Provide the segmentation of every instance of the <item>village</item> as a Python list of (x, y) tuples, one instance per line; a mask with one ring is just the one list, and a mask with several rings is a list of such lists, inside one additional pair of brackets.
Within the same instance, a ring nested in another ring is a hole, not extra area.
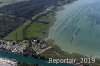
[[(31, 49), (28, 51), (33, 50), (31, 51), (35, 53), (33, 54), (29, 54), (32, 55), (38, 55), (42, 53), (51, 48), (53, 47), (51, 46), (49, 46), (45, 41), (41, 40), (31, 40), (31, 42), (27, 41), (29, 40), (17, 41), (8, 41), (0, 40), (0, 51), (9, 52), (14, 53), (18, 54), (16, 53), (21, 54), (26, 54), (26, 51), (24, 50)], [(29, 45), (29, 43), (30, 43), (30, 44)]]

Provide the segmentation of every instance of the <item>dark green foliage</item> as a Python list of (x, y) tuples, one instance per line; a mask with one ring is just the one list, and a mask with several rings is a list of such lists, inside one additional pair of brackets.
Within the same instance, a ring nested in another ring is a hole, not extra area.
[(13, 15), (19, 17), (26, 18), (30, 18), (35, 15), (42, 11), (48, 7), (50, 7), (52, 5), (56, 5), (59, 3), (57, 2), (62, 2), (62, 4), (64, 0), (31, 0), (27, 1), (24, 1), (17, 3), (12, 4), (4, 6), (5, 7), (0, 8), (0, 12), (3, 13), (10, 14), (8, 15)]
[(9, 33), (16, 29), (21, 23), (22, 25), (23, 20), (18, 18), (6, 15), (2, 14), (0, 14), (0, 39), (4, 37)]

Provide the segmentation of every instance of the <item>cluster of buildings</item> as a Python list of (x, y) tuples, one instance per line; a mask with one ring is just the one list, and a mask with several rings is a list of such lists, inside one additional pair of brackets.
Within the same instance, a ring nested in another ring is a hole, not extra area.
[[(25, 51), (24, 50), (30, 49), (28, 52), (31, 50), (34, 52), (35, 52), (36, 55), (38, 55), (42, 53), (51, 48), (53, 47), (49, 45), (43, 40), (37, 40), (39, 39), (35, 40), (31, 40), (29, 43), (27, 40), (19, 41), (8, 41), (0, 40), (0, 50), (2, 51), (6, 51), (14, 53), (18, 53), (21, 54), (19, 53), (24, 54), (27, 52)], [(31, 54), (32, 54), (32, 53), (31, 52)]]
[(27, 48), (26, 47), (27, 42), (25, 41), (8, 41), (0, 40), (0, 50), (5, 51), (7, 51), (15, 53), (23, 53), (23, 50)]
[[(47, 44), (49, 43), (45, 43), (47, 42), (41, 39), (35, 39), (37, 40), (32, 39), (34, 40), (31, 40), (27, 41), (29, 40), (17, 41), (10, 41), (0, 40), (0, 51), (7, 51), (5, 52), (9, 51), (8, 52), (16, 53), (17, 55), (17, 53), (21, 54), (19, 53), (23, 54), (27, 54), (27, 53), (26, 51), (25, 53), (26, 49), (30, 49), (35, 52), (35, 55), (36, 56), (37, 56), (42, 53), (51, 48), (53, 47)], [(12, 61), (12, 60), (1, 58), (0, 59), (0, 66), (17, 66), (17, 62)], [(34, 54), (31, 53), (31, 54), (28, 54), (31, 55), (32, 54), (33, 56)], [(28, 52), (30, 52), (29, 50)]]
[(34, 51), (35, 51), (37, 55), (42, 53), (51, 48), (53, 47), (49, 45), (44, 41), (42, 40), (32, 40), (31, 43), (32, 41), (32, 46), (31, 46)]
[(55, 7), (56, 6), (52, 5), (51, 6), (45, 9), (44, 14), (45, 14), (53, 10)]

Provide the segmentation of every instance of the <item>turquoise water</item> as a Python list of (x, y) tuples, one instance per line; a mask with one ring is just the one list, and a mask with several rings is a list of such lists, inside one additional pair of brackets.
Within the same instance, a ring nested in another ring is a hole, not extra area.
[(32, 57), (26, 57), (22, 55), (13, 54), (11, 53), (4, 52), (0, 52), (0, 57), (4, 58), (15, 59), (18, 61), (29, 63), (33, 63), (31, 64), (37, 63), (35, 64), (39, 63), (37, 64), (47, 63), (45, 61), (36, 59)]
[(75, 65), (67, 64), (49, 64), (45, 61), (38, 59), (36, 59), (32, 57), (26, 57), (22, 55), (19, 55), (5, 52), (0, 52), (0, 57), (4, 58), (15, 59), (18, 61), (32, 64), (39, 64), (41, 66), (52, 66), (50, 65), (55, 66), (73, 66)]
[(61, 11), (57, 12), (57, 17), (56, 15), (57, 21), (56, 20), (55, 24), (51, 29), (49, 34), (49, 38), (52, 39), (54, 39), (56, 44), (60, 46), (62, 49), (62, 50), (70, 52), (74, 52), (84, 54), (91, 56), (100, 57), (100, 47), (99, 49), (100, 45), (100, 0), (79, 0), (73, 3), (74, 4), (65, 5), (64, 7), (65, 9)]

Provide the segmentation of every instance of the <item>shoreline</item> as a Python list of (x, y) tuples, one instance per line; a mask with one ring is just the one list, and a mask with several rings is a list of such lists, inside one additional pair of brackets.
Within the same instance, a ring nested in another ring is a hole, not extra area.
[[(49, 36), (50, 29), (53, 27), (56, 21), (56, 18), (57, 12), (62, 11), (60, 10), (64, 10), (64, 7), (62, 6), (57, 6), (54, 10), (53, 8), (53, 12), (54, 16), (53, 17), (55, 20), (53, 21), (48, 25), (46, 30), (44, 30), (46, 33), (45, 37), (42, 39), (47, 40), (50, 38), (48, 38)], [(66, 5), (67, 5), (67, 4), (66, 3)], [(52, 40), (52, 39), (51, 38), (51, 40)]]
[[(91, 57), (92, 54), (86, 54), (79, 52), (75, 52), (71, 50), (72, 51), (67, 51), (67, 49), (63, 49), (55, 42), (56, 45), (59, 46), (62, 51), (68, 52), (72, 54), (73, 53), (75, 53), (87, 56), (87, 57)], [(92, 57), (100, 59), (100, 56), (96, 55), (95, 57), (95, 55), (93, 56)], [(67, 4), (65, 5), (64, 6), (69, 5)], [(49, 39), (48, 36), (47, 39)], [(59, 12), (59, 11), (55, 11), (58, 12)], [(61, 11), (63, 10), (59, 10)], [(64, 9), (65, 9), (65, 8), (64, 7)], [(55, 22), (54, 21), (54, 23), (55, 23)], [(53, 25), (52, 24), (52, 26), (53, 26)], [(52, 27), (51, 26), (51, 28), (52, 28)], [(52, 40), (52, 39), (51, 38), (51, 40)], [(63, 6), (62, 6), (62, 7), (63, 7)]]

